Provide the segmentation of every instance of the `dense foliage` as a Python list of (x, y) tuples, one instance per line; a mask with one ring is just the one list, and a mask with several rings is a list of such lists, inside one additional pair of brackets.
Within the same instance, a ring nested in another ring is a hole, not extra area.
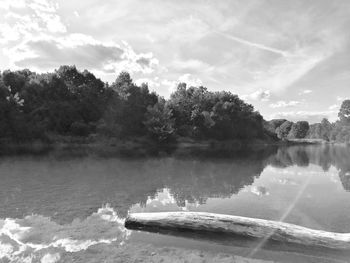
[(14, 71), (6, 70), (0, 74), (0, 138), (11, 139), (17, 141), (21, 141), (37, 139), (47, 140), (57, 135), (67, 136), (69, 135), (85, 137), (97, 135), (122, 139), (130, 137), (148, 137), (160, 142), (166, 142), (180, 136), (188, 137), (196, 139), (215, 139), (219, 140), (264, 138), (266, 136), (262, 116), (253, 107), (229, 92), (211, 92), (203, 87), (187, 87), (185, 83), (180, 83), (168, 101), (149, 91), (147, 84), (136, 85), (127, 72), (122, 72), (111, 85), (102, 81), (86, 70), (82, 71), (77, 70), (75, 66), (62, 66), (53, 73), (38, 74), (27, 70)]
[(277, 119), (269, 121), (264, 124), (265, 128), (270, 131), (275, 133), (278, 137), (283, 140), (288, 139), (317, 139), (327, 141), (331, 141), (345, 143), (350, 143), (350, 100), (345, 100), (342, 104), (340, 108), (338, 116), (339, 120), (334, 123), (330, 123), (325, 117), (320, 123), (316, 123), (309, 125), (309, 123), (305, 121), (299, 121), (295, 123), (282, 119)]
[(255, 111), (252, 105), (248, 104), (229, 92), (211, 92), (203, 87), (191, 87), (187, 88), (185, 84), (180, 84), (175, 92), (171, 96), (168, 102), (169, 107), (173, 112), (175, 120), (175, 128), (181, 136), (200, 138), (212, 138), (220, 140), (235, 139), (262, 138), (263, 134), (263, 118), (259, 113)]
[(27, 70), (12, 71), (7, 70), (0, 73), (0, 139), (11, 140), (20, 142), (34, 139), (49, 140), (58, 136), (77, 136), (85, 138), (92, 136), (102, 136), (123, 139), (134, 137), (146, 137), (158, 142), (168, 142), (179, 137), (185, 137), (202, 140), (212, 139), (221, 140), (282, 139), (319, 139), (327, 141), (350, 142), (350, 100), (345, 100), (341, 105), (338, 116), (339, 120), (332, 124), (325, 118), (320, 123), (310, 124), (305, 121), (292, 122), (284, 119), (265, 121), (252, 105), (246, 103), (237, 96), (229, 92), (212, 92), (203, 87), (189, 87), (184, 83), (180, 83), (174, 93), (166, 100), (155, 93), (149, 91), (147, 84), (135, 85), (128, 72), (122, 72), (111, 85), (103, 82), (87, 70), (81, 71), (77, 70), (75, 66), (62, 66), (53, 73), (38, 74)]

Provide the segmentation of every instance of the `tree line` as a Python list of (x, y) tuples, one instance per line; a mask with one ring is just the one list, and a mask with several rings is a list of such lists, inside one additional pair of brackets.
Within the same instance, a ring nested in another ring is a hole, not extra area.
[(238, 96), (226, 91), (216, 92), (208, 91), (204, 86), (194, 87), (188, 87), (185, 82), (178, 84), (177, 88), (167, 100), (153, 92), (150, 92), (147, 84), (136, 85), (128, 72), (121, 72), (114, 82), (110, 84), (102, 81), (86, 70), (80, 71), (74, 66), (63, 66), (50, 73), (38, 74), (27, 69), (15, 71), (7, 70), (0, 72), (0, 139), (20, 142), (37, 139), (50, 141), (58, 136), (77, 136), (87, 138), (94, 136), (100, 136), (124, 139), (140, 137), (148, 138), (158, 142), (167, 142), (183, 137), (204, 140), (210, 139), (217, 140), (268, 140), (308, 138), (344, 142), (350, 141), (350, 100), (344, 101), (339, 112), (339, 120), (331, 124), (326, 118), (320, 123), (312, 124), (302, 121), (294, 123), (284, 119), (265, 121), (259, 112), (255, 110), (253, 106), (241, 100)]
[(324, 117), (320, 123), (309, 124), (307, 121), (299, 121), (294, 123), (285, 119), (275, 119), (264, 123), (265, 128), (276, 135), (280, 139), (284, 140), (289, 139), (318, 139), (326, 141), (332, 141), (344, 143), (350, 143), (350, 100), (344, 100), (341, 105), (338, 115), (339, 119), (333, 123)]
[(246, 103), (237, 96), (229, 92), (212, 92), (203, 87), (189, 87), (184, 83), (180, 83), (168, 100), (150, 91), (147, 84), (135, 85), (128, 72), (122, 72), (112, 84), (105, 83), (86, 70), (80, 71), (74, 66), (63, 66), (51, 73), (39, 74), (26, 69), (15, 71), (7, 70), (0, 73), (0, 138), (13, 140), (17, 142), (36, 139), (49, 140), (57, 135), (87, 137), (95, 135), (125, 139), (132, 137), (144, 137), (160, 142), (167, 142), (180, 137), (189, 137), (195, 139), (212, 139), (219, 140), (264, 138), (271, 135), (264, 127), (263, 118), (251, 105)]

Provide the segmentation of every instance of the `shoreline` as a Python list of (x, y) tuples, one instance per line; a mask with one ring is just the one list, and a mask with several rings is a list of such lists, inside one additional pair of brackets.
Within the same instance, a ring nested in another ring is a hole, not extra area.
[(84, 152), (97, 153), (103, 155), (122, 155), (129, 156), (156, 155), (163, 154), (167, 155), (175, 153), (183, 154), (192, 151), (196, 152), (223, 154), (235, 153), (243, 151), (258, 151), (273, 147), (278, 147), (302, 145), (314, 145), (333, 144), (335, 143), (306, 140), (281, 140), (277, 141), (257, 139), (253, 140), (227, 140), (223, 141), (211, 140), (196, 140), (189, 138), (179, 138), (175, 141), (167, 143), (160, 143), (144, 138), (121, 139), (113, 138), (93, 138), (71, 137), (61, 137), (57, 139), (45, 142), (40, 140), (25, 142), (15, 142), (8, 140), (0, 140), (0, 155), (31, 154), (43, 154), (54, 151), (71, 152)]

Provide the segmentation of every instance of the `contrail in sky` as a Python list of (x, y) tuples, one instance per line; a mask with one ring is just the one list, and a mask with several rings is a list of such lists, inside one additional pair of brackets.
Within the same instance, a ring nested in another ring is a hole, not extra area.
[(215, 32), (215, 33), (230, 39), (242, 44), (243, 44), (260, 49), (264, 50), (281, 55), (285, 57), (291, 56), (290, 55), (290, 53), (282, 50), (266, 46), (262, 44), (251, 42), (247, 40), (224, 33), (216, 31)]

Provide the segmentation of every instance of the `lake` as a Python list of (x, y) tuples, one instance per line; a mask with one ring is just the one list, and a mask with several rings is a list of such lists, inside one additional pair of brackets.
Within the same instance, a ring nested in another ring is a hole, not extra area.
[(4, 155), (0, 157), (0, 262), (42, 262), (46, 263), (61, 262), (348, 262), (349, 254), (343, 251), (330, 251), (323, 249), (290, 246), (286, 244), (263, 243), (236, 238), (231, 239), (218, 236), (207, 236), (188, 233), (152, 233), (126, 230), (123, 225), (123, 221), (129, 212), (184, 211), (202, 211), (276, 220), (312, 228), (336, 232), (350, 232), (350, 147), (338, 145), (311, 145), (309, 146), (271, 147), (255, 151), (247, 151), (234, 154), (218, 154), (214, 152), (193, 151), (133, 157), (109, 156), (88, 152), (52, 152), (37, 154)]

